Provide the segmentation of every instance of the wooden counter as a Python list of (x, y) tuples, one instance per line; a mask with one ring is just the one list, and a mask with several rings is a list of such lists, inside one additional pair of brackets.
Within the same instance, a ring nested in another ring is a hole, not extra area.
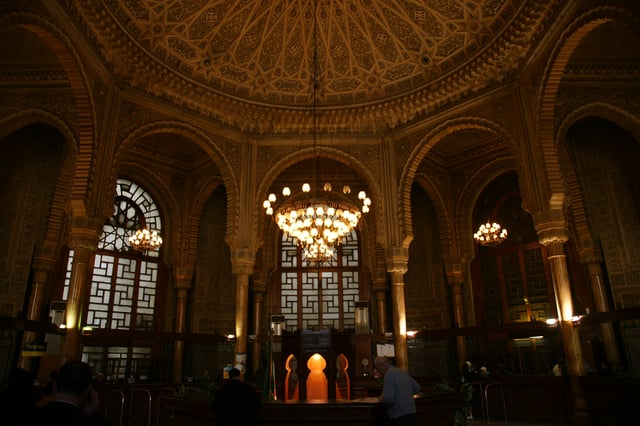
[[(385, 408), (376, 398), (363, 398), (358, 400), (344, 401), (331, 400), (314, 402), (302, 401), (287, 402), (276, 401), (263, 403), (259, 413), (257, 425), (274, 425), (283, 426), (292, 425), (301, 426), (305, 425), (322, 426), (348, 425), (353, 426), (376, 425), (388, 425)], [(445, 393), (443, 394), (422, 394), (416, 398), (418, 421), (418, 425), (431, 426), (453, 426), (454, 413), (462, 406), (462, 394)], [(165, 424), (181, 426), (211, 426), (216, 425), (215, 417), (211, 409), (210, 401), (186, 399), (171, 397), (163, 397), (163, 404), (166, 411), (172, 413), (172, 421)]]

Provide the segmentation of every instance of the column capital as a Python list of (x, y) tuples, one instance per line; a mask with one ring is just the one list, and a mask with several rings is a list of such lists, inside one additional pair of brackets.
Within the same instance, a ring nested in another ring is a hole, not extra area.
[(255, 255), (254, 251), (249, 249), (250, 248), (246, 248), (233, 250), (231, 255), (232, 273), (237, 276), (240, 275), (252, 275), (254, 271), (255, 261)]
[(594, 245), (590, 245), (582, 248), (583, 249), (578, 249), (578, 253), (581, 260), (584, 264), (599, 264), (603, 262), (603, 257), (601, 249), (596, 249)]
[(532, 215), (534, 222), (534, 224), (540, 243), (546, 246), (555, 242), (565, 243), (569, 238), (567, 221), (565, 215), (564, 210), (554, 209), (547, 209), (549, 210), (540, 211)]
[(373, 291), (386, 291), (386, 279), (374, 279), (372, 282), (372, 287)]
[(253, 277), (253, 289), (254, 293), (266, 293), (267, 289), (267, 277), (265, 273), (263, 272), (259, 272), (261, 273), (254, 274)]
[(465, 264), (461, 262), (449, 262), (445, 264), (446, 278), (447, 276), (447, 283), (450, 285), (459, 284), (463, 284), (465, 279)]
[(36, 271), (41, 271), (52, 272), (56, 266), (58, 246), (55, 242), (45, 240), (36, 250), (32, 266), (32, 269)]
[(404, 247), (391, 247), (386, 250), (386, 263), (387, 271), (393, 273), (406, 273), (408, 269), (408, 263), (409, 255), (408, 248)]
[(104, 223), (104, 220), (91, 217), (77, 216), (71, 218), (69, 238), (69, 247), (75, 250), (83, 250), (96, 251)]
[(186, 290), (190, 289), (194, 274), (194, 269), (190, 266), (184, 266), (175, 268), (175, 281), (174, 288), (179, 289), (186, 289)]

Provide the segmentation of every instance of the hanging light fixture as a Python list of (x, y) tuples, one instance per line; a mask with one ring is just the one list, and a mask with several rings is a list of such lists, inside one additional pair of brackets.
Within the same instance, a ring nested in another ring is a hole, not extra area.
[(159, 249), (163, 242), (163, 241), (158, 232), (147, 228), (139, 229), (133, 234), (129, 238), (129, 242), (134, 249), (141, 251), (151, 250), (155, 250)]
[(481, 224), (477, 232), (473, 234), (475, 241), (484, 246), (493, 246), (497, 245), (501, 243), (506, 239), (508, 234), (507, 229), (501, 227), (501, 225), (496, 222), (488, 220), (485, 224)]
[[(357, 226), (362, 214), (369, 212), (371, 201), (364, 191), (360, 191), (357, 198), (361, 204), (358, 208), (357, 203), (330, 200), (328, 196), (321, 197), (312, 195), (308, 198), (295, 201), (280, 207), (276, 213), (276, 223), (280, 229), (288, 235), (294, 237), (302, 248), (304, 257), (308, 261), (320, 262), (332, 258), (336, 247)], [(273, 205), (277, 200), (275, 193), (271, 193), (263, 203), (266, 215), (274, 215)], [(301, 186), (302, 193), (311, 193), (311, 185), (306, 183)], [(344, 195), (349, 196), (352, 189), (346, 184), (342, 190)], [(323, 191), (327, 193), (332, 190), (332, 184), (327, 182), (323, 187)], [(285, 198), (291, 195), (290, 187), (284, 187), (282, 193)]]
[[(351, 188), (345, 184), (342, 189), (343, 196), (331, 196), (332, 186), (331, 182), (325, 182), (322, 188), (312, 188), (310, 183), (304, 183), (301, 188), (301, 192), (293, 193), (288, 185), (282, 189), (282, 194), (285, 199), (291, 196), (291, 202), (286, 202), (277, 208), (275, 221), (279, 228), (286, 234), (296, 239), (298, 243), (302, 248), (304, 259), (311, 262), (322, 262), (333, 258), (337, 245), (357, 227), (361, 214), (369, 212), (371, 200), (364, 191), (359, 191), (356, 200), (351, 194)], [(311, 84), (312, 92), (313, 141), (315, 149), (318, 129), (317, 122), (318, 107), (317, 102), (318, 77), (317, 36), (317, 2), (314, 2), (312, 35), (313, 39), (312, 80)], [(273, 215), (277, 198), (274, 192), (262, 203), (267, 215)], [(315, 179), (314, 184), (321, 180)]]

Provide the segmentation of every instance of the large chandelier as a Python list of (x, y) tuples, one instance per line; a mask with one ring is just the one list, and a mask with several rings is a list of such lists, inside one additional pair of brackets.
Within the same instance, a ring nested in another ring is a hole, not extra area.
[[(302, 193), (292, 195), (291, 190), (287, 185), (282, 191), (283, 198), (292, 197), (292, 201), (285, 203), (277, 209), (275, 221), (279, 228), (287, 235), (295, 238), (302, 249), (305, 260), (311, 262), (321, 262), (331, 260), (334, 256), (336, 246), (357, 227), (361, 215), (368, 212), (371, 204), (371, 200), (364, 191), (360, 191), (357, 196), (358, 201), (351, 199), (351, 188), (345, 184), (342, 189), (344, 196), (329, 196), (332, 189), (331, 183), (325, 183), (320, 192), (319, 188), (314, 188), (314, 193), (309, 195), (312, 186), (308, 183), (304, 183), (301, 188)], [(319, 86), (317, 46), (317, 0), (313, 2), (313, 25), (311, 33), (313, 46), (311, 97), (312, 101), (313, 134), (314, 148), (316, 143), (317, 131), (318, 95), (317, 90)], [(277, 196), (272, 192), (263, 203), (266, 215), (273, 215)], [(313, 181), (318, 182), (319, 178)]]
[[(357, 194), (361, 204), (358, 208), (356, 202), (347, 203), (330, 200), (326, 197), (316, 198), (312, 197), (306, 200), (299, 200), (287, 204), (276, 211), (276, 224), (286, 234), (296, 239), (303, 251), (304, 259), (311, 262), (321, 262), (333, 258), (336, 246), (357, 227), (361, 214), (369, 212), (371, 201), (363, 190)], [(277, 199), (275, 193), (271, 193), (263, 203), (266, 215), (273, 215), (274, 211), (273, 205)], [(310, 193), (311, 185), (306, 183), (301, 186), (302, 193)], [(285, 198), (291, 195), (290, 187), (283, 187), (282, 194)], [(342, 190), (344, 195), (349, 196), (352, 189), (346, 184)], [(333, 186), (329, 183), (324, 183), (323, 190), (327, 193), (331, 191)]]
[(507, 229), (501, 227), (497, 222), (493, 222), (489, 220), (485, 223), (480, 225), (479, 229), (473, 236), (476, 241), (480, 244), (484, 246), (494, 246), (499, 244), (503, 242), (507, 237)]
[(142, 229), (138, 229), (134, 234), (129, 237), (129, 242), (133, 248), (140, 251), (155, 250), (159, 249), (163, 242), (163, 241), (158, 232), (154, 230), (149, 230), (147, 227)]

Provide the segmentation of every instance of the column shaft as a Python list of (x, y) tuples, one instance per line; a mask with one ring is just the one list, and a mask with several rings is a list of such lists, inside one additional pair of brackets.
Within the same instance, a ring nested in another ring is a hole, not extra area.
[[(588, 262), (587, 265), (595, 303), (596, 312), (606, 312), (610, 309), (603, 280), (602, 268), (599, 262)], [(616, 342), (615, 334), (611, 322), (600, 324), (600, 330), (603, 341), (606, 359), (616, 366), (620, 364), (620, 358)]]
[(406, 313), (405, 290), (405, 285), (402, 272), (392, 272), (392, 286), (391, 290), (392, 294), (393, 312), (393, 324), (395, 348), (395, 361), (397, 367), (406, 370), (408, 369), (408, 352), (406, 334)]
[[(188, 288), (184, 287), (177, 288), (176, 306), (175, 327), (174, 331), (179, 334), (184, 333), (185, 329), (187, 304)], [(173, 382), (182, 382), (183, 377), (184, 347), (184, 341), (180, 339), (176, 339), (174, 343)]]

